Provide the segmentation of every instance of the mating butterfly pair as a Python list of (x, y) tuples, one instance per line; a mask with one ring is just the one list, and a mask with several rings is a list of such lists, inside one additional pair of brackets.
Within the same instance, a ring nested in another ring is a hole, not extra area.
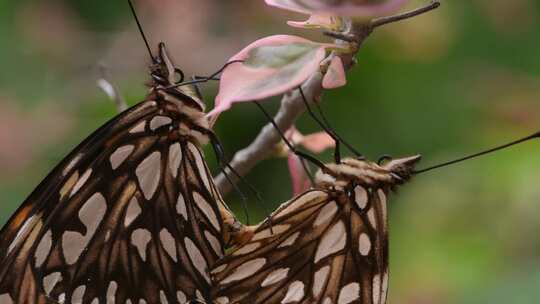
[[(259, 226), (247, 228), (237, 222), (216, 190), (200, 149), (213, 135), (204, 114), (204, 105), (190, 87), (176, 84), (177, 71), (162, 44), (151, 68), (152, 83), (149, 95), (144, 101), (122, 113), (93, 133), (56, 167), (21, 206), (0, 233), (0, 303), (186, 303), (198, 301), (208, 303), (340, 303), (385, 303), (388, 281), (388, 250), (386, 196), (388, 190), (408, 180), (418, 157), (392, 161), (382, 166), (361, 160), (345, 159), (342, 163), (328, 165), (317, 175), (315, 188), (286, 203)], [(233, 250), (225, 256), (225, 245), (237, 243)]]

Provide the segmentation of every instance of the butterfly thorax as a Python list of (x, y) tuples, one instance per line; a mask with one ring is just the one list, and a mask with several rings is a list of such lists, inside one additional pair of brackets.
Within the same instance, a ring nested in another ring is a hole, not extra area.
[(340, 164), (327, 164), (325, 170), (319, 170), (315, 176), (316, 188), (336, 189), (341, 190), (351, 185), (361, 185), (368, 188), (392, 188), (397, 185), (400, 185), (408, 181), (414, 172), (414, 167), (420, 159), (419, 155), (410, 157), (394, 159), (383, 164), (379, 164), (369, 161), (350, 158), (343, 159)]
[(165, 114), (172, 115), (172, 120), (179, 121), (178, 130), (178, 135), (186, 137), (191, 137), (197, 140), (200, 144), (204, 144), (209, 141), (208, 134), (212, 132), (210, 129), (208, 120), (205, 115), (205, 106), (195, 86), (189, 85), (180, 85), (183, 76), (181, 71), (175, 67), (167, 53), (164, 44), (160, 42), (159, 47), (159, 56), (156, 57), (150, 67), (151, 75), (150, 91), (146, 99), (156, 101)]

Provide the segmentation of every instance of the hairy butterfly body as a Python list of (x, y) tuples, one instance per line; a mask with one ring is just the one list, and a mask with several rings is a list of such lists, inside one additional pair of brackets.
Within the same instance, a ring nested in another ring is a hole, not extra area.
[(252, 228), (254, 233), (253, 237), (219, 261), (211, 272), (213, 279), (213, 295), (216, 303), (284, 304), (291, 303), (348, 304), (385, 304), (388, 285), (388, 252), (387, 195), (390, 190), (408, 181), (420, 156), (408, 158), (397, 159), (382, 165), (355, 159), (344, 159), (341, 164), (330, 164), (317, 174), (315, 188), (304, 193), (284, 204), (264, 222)]
[(145, 100), (117, 116), (96, 131), (63, 160), (45, 179), (22, 205), (0, 232), (0, 303), (180, 303), (209, 299), (210, 281), (208, 268), (224, 254), (223, 249), (228, 234), (226, 222), (235, 222), (215, 188), (199, 147), (213, 135), (204, 116), (204, 105), (188, 86), (175, 87), (177, 72), (166, 53), (164, 45), (160, 43), (159, 54), (151, 68), (152, 82), (150, 93)]

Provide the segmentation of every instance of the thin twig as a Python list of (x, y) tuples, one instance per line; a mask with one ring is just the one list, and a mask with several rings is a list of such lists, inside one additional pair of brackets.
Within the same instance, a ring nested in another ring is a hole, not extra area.
[(383, 17), (373, 20), (371, 23), (372, 28), (376, 28), (387, 24), (401, 21), (407, 19), (415, 17), (433, 10), (439, 7), (442, 4), (438, 1), (432, 1), (431, 3), (423, 7), (407, 12), (393, 16)]

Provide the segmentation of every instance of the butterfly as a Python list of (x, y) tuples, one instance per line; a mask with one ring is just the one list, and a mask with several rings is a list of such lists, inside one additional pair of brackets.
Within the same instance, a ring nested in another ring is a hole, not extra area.
[(191, 86), (177, 86), (178, 71), (167, 54), (165, 45), (161, 42), (158, 55), (152, 59), (150, 92), (144, 101), (123, 112), (102, 126), (79, 145), (47, 176), (24, 202), (0, 232), (0, 303), (186, 303), (190, 301), (207, 301), (210, 297), (210, 278), (208, 270), (224, 253), (224, 247), (231, 235), (229, 227), (238, 227), (238, 223), (222, 200), (213, 182), (200, 148), (214, 136), (208, 125), (202, 101)]
[(316, 174), (314, 187), (280, 206), (267, 220), (251, 228), (253, 235), (250, 240), (236, 247), (215, 265), (211, 271), (213, 284), (212, 294), (217, 304), (239, 303), (254, 304), (295, 303), (346, 304), (350, 303), (373, 304), (385, 304), (388, 287), (388, 243), (387, 196), (390, 191), (409, 180), (420, 155), (388, 161), (381, 165), (364, 160), (346, 157), (338, 164), (327, 164)]

